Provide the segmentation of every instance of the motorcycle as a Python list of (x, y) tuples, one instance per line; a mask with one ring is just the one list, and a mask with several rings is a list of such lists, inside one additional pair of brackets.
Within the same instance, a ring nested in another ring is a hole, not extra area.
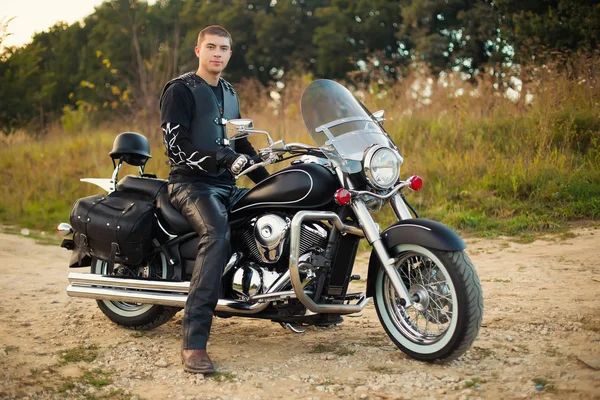
[[(252, 120), (244, 119), (226, 121), (227, 141), (253, 135), (265, 135), (270, 145), (259, 151), (260, 159), (237, 177), (244, 175), (259, 167), (293, 159), (289, 165), (255, 185), (229, 209), (233, 253), (222, 271), (222, 293), (215, 311), (215, 316), (259, 318), (274, 321), (298, 333), (307, 325), (325, 326), (341, 323), (344, 315), (359, 313), (372, 299), (379, 319), (388, 336), (401, 351), (418, 360), (427, 361), (456, 359), (468, 350), (477, 336), (482, 321), (483, 305), (481, 286), (475, 269), (465, 252), (466, 245), (457, 233), (439, 222), (420, 218), (405, 198), (405, 190), (419, 190), (423, 181), (416, 175), (400, 180), (400, 167), (403, 161), (398, 149), (383, 128), (384, 111), (372, 113), (343, 86), (331, 80), (316, 80), (306, 88), (301, 98), (301, 111), (306, 126), (317, 146), (273, 140), (268, 132), (254, 129)], [(91, 274), (69, 273), (68, 296), (96, 299), (100, 309), (109, 319), (121, 326), (133, 329), (152, 329), (166, 322), (184, 307), (197, 250), (198, 236), (169, 202), (166, 181), (143, 173), (145, 162), (150, 156), (147, 142), (143, 136), (131, 133), (128, 147), (111, 151), (114, 169), (112, 179), (81, 179), (104, 188), (109, 193), (79, 200), (71, 213), (71, 225), (62, 222), (57, 229), (65, 235), (73, 234), (73, 238), (64, 240), (62, 246), (72, 251), (71, 267), (91, 267)], [(348, 293), (349, 283), (361, 277), (351, 274), (361, 238), (372, 246), (365, 293)], [(388, 202), (399, 220), (382, 231), (371, 215), (382, 208)], [(123, 162), (139, 166), (140, 176), (129, 175), (118, 181), (118, 172)], [(136, 208), (134, 218), (125, 218)]]

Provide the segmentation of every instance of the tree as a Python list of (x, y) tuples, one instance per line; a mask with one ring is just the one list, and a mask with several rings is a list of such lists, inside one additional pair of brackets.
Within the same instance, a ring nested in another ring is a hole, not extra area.
[[(600, 4), (595, 0), (495, 0), (494, 5), (501, 17), (501, 27), (503, 34), (515, 48), (517, 52), (533, 44), (537, 48), (541, 47), (561, 51), (570, 51), (587, 48), (596, 50), (600, 45)], [(530, 49), (525, 53), (531, 53)]]
[(38, 65), (39, 62), (38, 47), (32, 46), (26, 50), (22, 48), (11, 48), (6, 50), (3, 54), (4, 59), (0, 61), (0, 97), (1, 101), (0, 114), (0, 128), (5, 135), (11, 134), (18, 128), (25, 126), (31, 119), (35, 117), (36, 109), (32, 106), (35, 104), (34, 93), (31, 88), (38, 79), (40, 69)]
[(255, 42), (244, 41), (249, 46), (245, 59), (249, 66), (265, 84), (273, 80), (281, 79), (286, 72), (296, 69), (305, 71), (311, 69), (316, 60), (315, 47), (312, 43), (312, 38), (319, 21), (315, 18), (314, 14), (319, 5), (325, 5), (326, 1), (313, 1), (281, 1), (268, 8), (254, 14), (253, 22), (256, 38)]
[(2, 49), (3, 43), (6, 38), (12, 34), (8, 31), (8, 27), (10, 23), (14, 18), (8, 18), (4, 17), (0, 19), (0, 49)]
[[(157, 114), (159, 96), (165, 81), (198, 67), (193, 52), (199, 30), (211, 24), (222, 25), (231, 32), (233, 39), (233, 55), (224, 76), (235, 84), (245, 77), (256, 76), (266, 86), (285, 77), (290, 71), (299, 70), (321, 77), (350, 80), (366, 86), (400, 78), (418, 63), (428, 65), (433, 72), (460, 71), (475, 77), (482, 69), (498, 65), (507, 67), (539, 51), (540, 46), (551, 50), (566, 51), (597, 48), (600, 44), (600, 6), (593, 0), (159, 0), (151, 4), (141, 0), (107, 0), (80, 24), (59, 23), (34, 37), (31, 43), (21, 48), (7, 48), (0, 56), (0, 129), (7, 133), (26, 125), (40, 128), (58, 117), (65, 108), (84, 106), (102, 118), (109, 113), (154, 119)], [(0, 46), (7, 35), (8, 19), (0, 21)], [(524, 51), (528, 45), (535, 48)]]
[(395, 37), (402, 22), (401, 9), (399, 3), (385, 0), (333, 0), (329, 7), (320, 7), (316, 12), (319, 25), (313, 37), (313, 44), (317, 47), (316, 66), (317, 74), (324, 77), (339, 78), (345, 77), (348, 72), (361, 68), (368, 70), (366, 66), (370, 56), (376, 53), (380, 56), (374, 66), (386, 64), (387, 68), (382, 74), (393, 77), (397, 74), (396, 70), (407, 63), (406, 54), (401, 51), (403, 43)]
[(398, 34), (398, 38), (405, 38), (409, 41), (411, 50), (416, 59), (426, 63), (434, 73), (446, 70), (462, 71), (472, 75), (477, 73), (478, 69), (491, 61), (495, 62), (504, 58), (503, 53), (507, 44), (500, 36), (499, 26), (500, 18), (498, 11), (490, 0), (448, 0), (444, 1), (428, 0), (401, 0), (404, 23)]

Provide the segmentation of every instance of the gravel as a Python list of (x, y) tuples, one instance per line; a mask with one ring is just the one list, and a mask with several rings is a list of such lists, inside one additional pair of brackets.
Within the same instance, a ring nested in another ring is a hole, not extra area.
[[(0, 312), (0, 399), (55, 399), (112, 398), (110, 393), (118, 392), (121, 399), (243, 400), (250, 399), (393, 399), (398, 397), (431, 399), (519, 398), (572, 395), (590, 399), (597, 391), (600, 339), (594, 320), (598, 307), (597, 293), (598, 283), (586, 278), (587, 274), (598, 276), (600, 254), (586, 255), (598, 248), (596, 240), (583, 250), (575, 251), (570, 246), (562, 246), (572, 264), (557, 259), (561, 245), (543, 243), (524, 252), (515, 245), (515, 253), (485, 252), (473, 259), (482, 280), (486, 308), (481, 332), (469, 351), (459, 359), (446, 364), (421, 363), (400, 352), (383, 331), (372, 305), (367, 306), (359, 318), (345, 317), (344, 323), (334, 328), (308, 328), (305, 334), (297, 335), (267, 320), (215, 319), (209, 351), (219, 373), (211, 376), (188, 374), (182, 370), (179, 355), (181, 343), (181, 313), (166, 325), (149, 332), (136, 332), (120, 328), (108, 321), (91, 300), (67, 298), (63, 290), (66, 273), (63, 262), (41, 274), (38, 266), (57, 258), (42, 248), (30, 253), (43, 255), (43, 260), (21, 264), (30, 278), (26, 282), (10, 268), (0, 265), (5, 277), (0, 287), (7, 295)], [(98, 354), (94, 360), (61, 364), (61, 353), (79, 347)], [(106, 372), (112, 380), (107, 386), (96, 387), (81, 379), (83, 373), (96, 369)], [(573, 293), (577, 295), (576, 309), (563, 298)], [(547, 379), (541, 394), (532, 379)], [(60, 388), (70, 379), (77, 383), (72, 388), (60, 393)], [(528, 267), (519, 272), (520, 264)], [(499, 278), (510, 282), (494, 282)]]

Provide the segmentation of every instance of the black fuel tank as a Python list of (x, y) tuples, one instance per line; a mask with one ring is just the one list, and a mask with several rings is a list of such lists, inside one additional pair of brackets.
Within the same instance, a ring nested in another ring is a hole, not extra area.
[(328, 169), (321, 165), (313, 163), (298, 163), (275, 173), (254, 187), (231, 208), (230, 214), (234, 217), (238, 214), (251, 210), (263, 208), (294, 208), (313, 209), (322, 207), (332, 202), (334, 193), (340, 186), (336, 178)]

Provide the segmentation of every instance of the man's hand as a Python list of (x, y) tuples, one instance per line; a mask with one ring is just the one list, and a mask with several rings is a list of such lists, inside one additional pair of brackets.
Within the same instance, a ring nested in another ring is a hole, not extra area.
[(244, 168), (248, 162), (248, 157), (244, 155), (239, 155), (234, 161), (230, 168), (230, 172), (231, 171), (233, 175), (238, 175)]
[(247, 165), (252, 165), (253, 162), (248, 155), (242, 154), (237, 153), (229, 147), (225, 147), (216, 154), (217, 163), (221, 166), (227, 168), (233, 175), (237, 175), (243, 171)]

